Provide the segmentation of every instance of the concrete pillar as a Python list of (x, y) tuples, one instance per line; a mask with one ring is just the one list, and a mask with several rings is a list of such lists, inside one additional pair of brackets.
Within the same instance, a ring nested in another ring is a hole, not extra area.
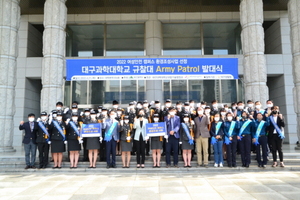
[(0, 73), (0, 103), (1, 107), (0, 118), (0, 152), (4, 152), (15, 151), (12, 146), (13, 140), (13, 129), (14, 131), (13, 117), (15, 113), (15, 97), (16, 75), (16, 61), (18, 54), (18, 32), (20, 21), (20, 9), (19, 4), (20, 0), (0, 0)]
[(240, 7), (240, 20), (242, 28), (241, 38), (243, 54), (244, 58), (243, 63), (244, 74), (245, 94), (245, 99), (246, 101), (250, 99), (255, 101), (257, 100), (261, 101), (264, 106), (268, 96), (268, 88), (266, 85), (267, 78), (266, 61), (264, 53), (264, 30), (262, 26), (263, 22), (263, 0), (241, 0)]
[[(157, 13), (150, 13), (149, 15), (149, 19), (145, 24), (145, 29), (146, 55), (151, 57), (155, 57), (156, 58), (161, 55), (162, 47), (162, 26), (161, 22), (157, 19)], [(149, 101), (154, 100), (158, 100), (163, 101), (162, 82), (161, 80), (157, 81), (158, 80), (147, 80), (146, 83), (146, 99)]]
[[(294, 100), (294, 108), (295, 112), (297, 115), (297, 131), (298, 141), (300, 141), (300, 15), (299, 11), (300, 7), (300, 1), (298, 0), (289, 0), (288, 5), (288, 10), (289, 20), (291, 31), (291, 35), (290, 35), (292, 51), (293, 59), (292, 63), (293, 67), (293, 72), (294, 86), (293, 90)], [(295, 148), (299, 150), (300, 150), (300, 145), (299, 145)]]
[(44, 55), (42, 66), (42, 84), (43, 86), (41, 94), (41, 110), (50, 112), (51, 110), (55, 108), (55, 103), (58, 101), (63, 101), (63, 81), (65, 61), (65, 54), (66, 32), (65, 32), (67, 16), (67, 9), (65, 4), (66, 0), (46, 0), (44, 7), (44, 22), (43, 45), (43, 57)]

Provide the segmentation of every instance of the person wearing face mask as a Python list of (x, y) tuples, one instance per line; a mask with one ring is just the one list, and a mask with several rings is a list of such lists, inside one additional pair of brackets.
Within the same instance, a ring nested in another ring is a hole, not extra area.
[(231, 105), (231, 110), (233, 114), (234, 112), (234, 117), (237, 109), (237, 103), (236, 102), (232, 102)]
[[(104, 139), (102, 142), (102, 145), (100, 145), (99, 153), (100, 161), (106, 161), (106, 145)], [(107, 108), (103, 107), (102, 107), (100, 116), (98, 117), (98, 121), (99, 119), (102, 124), (108, 117), (107, 112)], [(106, 137), (105, 136), (105, 130), (102, 126), (102, 138)], [(98, 111), (99, 113), (99, 108)]]
[(212, 138), (211, 142), (213, 146), (214, 152), (214, 158), (215, 162), (214, 167), (223, 167), (223, 151), (222, 153), (223, 147), (224, 128), (224, 126), (223, 122), (220, 116), (218, 113), (214, 115), (214, 120), (211, 124), (210, 134)]
[(195, 101), (194, 100), (190, 100), (189, 102), (190, 108), (191, 113), (195, 113), (193, 112), (196, 111)]
[(109, 110), (109, 114), (111, 111), (117, 112), (117, 110), (119, 106), (119, 102), (115, 100), (113, 100), (112, 105), (113, 108)]
[(272, 100), (268, 100), (266, 101), (267, 107), (265, 110), (265, 114), (266, 112), (270, 117), (272, 110), (271, 108), (273, 107), (273, 101)]
[(255, 109), (254, 104), (252, 100), (248, 100), (247, 102), (247, 106), (246, 110), (249, 114), (253, 115), (253, 113)]
[(212, 107), (211, 105), (211, 110), (210, 115), (213, 116), (217, 113), (219, 112), (218, 105), (218, 101), (217, 100), (213, 100), (211, 103)]
[(239, 141), (240, 150), (242, 163), (242, 167), (250, 168), (249, 167), (249, 166), (251, 162), (251, 138), (255, 129), (254, 123), (250, 120), (247, 111), (243, 111), (241, 115), (242, 117), (242, 119), (238, 122), (240, 127), (239, 133), (237, 137), (237, 138)]
[[(84, 112), (83, 115), (81, 119), (84, 124), (88, 124), (91, 118), (90, 115), (90, 110), (91, 109), (87, 108), (85, 110), (84, 108)], [(86, 149), (87, 139), (88, 138), (83, 138), (83, 161), (89, 161), (88, 156), (88, 150)]]
[(148, 119), (145, 118), (145, 114), (143, 109), (139, 110), (137, 117), (134, 122), (135, 135), (134, 136), (134, 141), (136, 149), (136, 156), (137, 164), (137, 168), (143, 168), (146, 166), (144, 165), (145, 159), (145, 142), (149, 139), (146, 135), (146, 124), (148, 123)]
[(72, 113), (72, 115), (71, 119), (68, 124), (66, 128), (66, 138), (68, 142), (68, 147), (70, 162), (70, 169), (76, 169), (77, 167), (79, 157), (79, 153), (81, 149), (81, 145), (83, 142), (83, 141), (80, 135), (80, 131), (82, 122), (79, 121), (79, 117), (77, 113), (76, 111), (76, 113)]
[(183, 119), (183, 123), (181, 123), (180, 136), (180, 142), (182, 150), (183, 151), (182, 154), (184, 162), (184, 168), (190, 168), (191, 166), (192, 151), (194, 148), (194, 123), (193, 121), (188, 114), (184, 114)]
[(61, 167), (63, 155), (63, 152), (65, 152), (65, 144), (67, 144), (66, 135), (66, 124), (63, 120), (63, 118), (62, 113), (58, 112), (57, 115), (56, 120), (53, 120), (49, 125), (49, 129), (51, 132), (50, 138), (51, 140), (51, 152), (54, 160), (54, 164), (53, 169), (57, 168), (60, 169)]
[(237, 143), (237, 137), (239, 129), (239, 123), (233, 120), (234, 118), (232, 113), (227, 113), (226, 116), (227, 121), (224, 122), (224, 128), (225, 140), (227, 156), (227, 163), (229, 168), (233, 167), (237, 167), (236, 162)]
[[(124, 116), (125, 116), (124, 111), (125, 110), (119, 107), (117, 109), (116, 115), (117, 113), (116, 120), (120, 122), (123, 121)], [(121, 148), (121, 144), (120, 142), (116, 144), (116, 154), (117, 156), (121, 156), (122, 153)]]
[[(161, 150), (163, 146), (163, 136), (155, 136), (150, 138), (151, 142), (151, 146), (153, 162), (153, 168), (160, 168), (161, 154)], [(159, 114), (154, 114), (153, 117), (153, 123), (158, 123), (160, 122), (159, 118)]]
[(165, 104), (165, 105), (162, 110), (162, 114), (164, 119), (169, 113), (169, 111), (168, 113), (169, 109), (172, 105), (172, 103), (170, 99), (166, 99)]
[(29, 113), (31, 114), (28, 114), (28, 122), (21, 121), (20, 123), (19, 130), (25, 130), (25, 134), (23, 140), (25, 155), (25, 159), (26, 165), (25, 169), (29, 169), (30, 168), (35, 169), (36, 149), (37, 149), (36, 142), (36, 135), (38, 130), (38, 126), (37, 122), (33, 121), (35, 120), (35, 116), (33, 113)]
[(208, 127), (210, 125), (210, 121), (209, 117), (205, 115), (202, 107), (198, 107), (200, 108), (197, 108), (197, 112), (198, 116), (194, 119), (195, 126), (194, 128), (196, 145), (197, 161), (197, 166), (199, 167), (201, 166), (208, 167), (208, 155), (209, 157), (208, 150), (209, 146), (208, 142), (208, 138), (210, 138), (210, 135)]
[(277, 159), (277, 151), (279, 156), (280, 162), (280, 167), (284, 167), (283, 158), (282, 145), (284, 137), (285, 139), (284, 134), (283, 128), (285, 125), (284, 119), (282, 115), (283, 114), (279, 114), (279, 107), (277, 106), (275, 106), (271, 108), (272, 111), (270, 117), (270, 126), (268, 127), (268, 131), (270, 139), (272, 150), (273, 159), (273, 163), (272, 167), (276, 167), (278, 166)]
[(109, 114), (109, 118), (107, 118), (102, 124), (104, 130), (105, 128), (105, 133), (104, 140), (106, 143), (106, 160), (107, 164), (106, 168), (108, 169), (112, 167), (112, 168), (116, 168), (116, 145), (119, 141), (120, 124), (116, 119), (116, 113), (115, 111), (111, 111)]
[(37, 119), (38, 127), (38, 129), (36, 137), (37, 146), (39, 153), (39, 169), (46, 168), (48, 164), (49, 154), (49, 146), (48, 142), (50, 141), (50, 135), (48, 131), (49, 128), (48, 127), (47, 113), (46, 112), (42, 112), (40, 116), (41, 117)]
[(234, 113), (235, 117), (237, 117), (242, 118), (242, 114), (244, 111), (244, 102), (243, 101), (239, 101), (237, 104), (237, 108)]
[(177, 116), (179, 116), (181, 120), (182, 123), (183, 121), (183, 117), (184, 113), (182, 107), (182, 103), (183, 102), (179, 101), (177, 102), (176, 103), (176, 108)]
[(261, 108), (261, 102), (260, 101), (256, 101), (255, 104), (255, 109), (253, 113), (253, 117), (256, 121), (257, 117), (258, 112), (259, 113), (263, 114), (264, 117), (265, 111), (265, 110)]
[[(152, 119), (151, 114), (150, 116), (151, 112), (150, 114), (149, 104), (147, 100), (144, 100), (143, 103), (143, 107), (145, 114), (145, 118), (147, 118), (149, 123), (151, 123)], [(150, 153), (150, 144), (148, 141), (145, 146), (146, 156), (150, 156), (149, 151)]]
[(180, 119), (179, 117), (174, 114), (176, 114), (176, 110), (175, 107), (170, 107), (169, 110), (169, 112), (167, 116), (165, 116), (164, 121), (166, 122), (167, 134), (165, 137), (166, 139), (166, 161), (167, 167), (168, 169), (171, 165), (171, 153), (173, 150), (173, 157), (174, 167), (178, 168), (178, 152), (179, 148), (180, 128)]
[(142, 103), (141, 101), (140, 101), (136, 103), (136, 115), (138, 115), (139, 110), (141, 110), (143, 108)]
[(124, 120), (122, 124), (121, 122), (120, 135), (120, 140), (122, 152), (122, 158), (123, 168), (129, 168), (130, 161), (131, 157), (132, 146), (133, 130), (133, 125), (129, 120), (129, 116), (125, 115), (127, 116), (124, 116)]
[(126, 113), (125, 111), (126, 116), (127, 114), (129, 118), (129, 123), (132, 123), (133, 125), (134, 119), (136, 116), (136, 112), (133, 102), (130, 102), (128, 107), (127, 108)]
[[(252, 139), (253, 137), (252, 141), (254, 144), (256, 148), (256, 152), (257, 157), (258, 167), (261, 167), (266, 168), (267, 162), (268, 151), (267, 144), (267, 129), (270, 123), (270, 121), (268, 115), (265, 116), (266, 121), (263, 120), (264, 117), (262, 113), (258, 113), (256, 117), (257, 117), (256, 121), (254, 118), (253, 120), (255, 127), (255, 131), (253, 132)], [(263, 160), (261, 160), (261, 151), (262, 149), (262, 154)]]

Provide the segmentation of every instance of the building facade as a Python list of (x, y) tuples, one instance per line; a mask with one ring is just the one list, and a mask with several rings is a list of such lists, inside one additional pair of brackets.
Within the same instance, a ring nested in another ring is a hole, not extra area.
[[(295, 144), (298, 140), (300, 110), (299, 106), (300, 100), (299, 68), (300, 42), (299, 28), (300, 17), (297, 13), (300, 7), (298, 0), (227, 0), (172, 0), (109, 0), (98, 1), (94, 0), (82, 1), (48, 0), (44, 1), (22, 0), (0, 0), (0, 12), (5, 13), (0, 16), (0, 66), (1, 70), (0, 81), (0, 99), (4, 112), (0, 114), (0, 126), (5, 127), (1, 132), (0, 151), (10, 151), (17, 146), (21, 146), (22, 134), (18, 129), (19, 122), (27, 118), (27, 114), (32, 112), (37, 115), (42, 111), (49, 112), (54, 109), (56, 101), (63, 101), (67, 107), (75, 100), (79, 102), (81, 108), (102, 105), (109, 107), (115, 98), (125, 107), (132, 100), (162, 100), (169, 98), (175, 102), (193, 99), (197, 102), (203, 100), (209, 102), (214, 99), (226, 104), (242, 100), (261, 101), (264, 106), (267, 99), (272, 99), (286, 118), (285, 142)], [(65, 81), (65, 59), (144, 58), (174, 58), (239, 58), (239, 80), (133, 80), (90, 81)]]

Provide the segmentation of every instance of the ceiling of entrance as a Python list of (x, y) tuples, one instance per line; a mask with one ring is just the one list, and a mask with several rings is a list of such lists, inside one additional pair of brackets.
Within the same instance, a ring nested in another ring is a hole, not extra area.
[[(89, 14), (112, 13), (136, 13), (159, 12), (216, 12), (235, 11), (239, 11), (240, 0), (67, 0), (66, 4), (68, 8), (68, 14)], [(45, 0), (20, 0), (21, 13), (22, 15), (27, 14), (43, 14), (43, 9)], [(268, 11), (275, 10), (287, 10), (287, 4), (288, 0), (263, 0), (264, 4), (264, 10)]]

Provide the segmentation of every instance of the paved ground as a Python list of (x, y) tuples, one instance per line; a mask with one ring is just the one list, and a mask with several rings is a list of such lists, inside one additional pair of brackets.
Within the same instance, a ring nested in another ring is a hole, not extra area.
[(263, 172), (222, 172), (210, 172), (187, 174), (188, 173), (180, 174), (159, 174), (155, 173), (149, 174), (122, 174), (114, 175), (113, 173), (102, 175), (98, 172), (89, 172), (72, 174), (71, 172), (63, 172), (65, 173), (54, 172), (28, 173), (0, 174), (0, 199), (15, 199), (28, 200), (41, 199), (62, 200), (66, 199), (79, 200), (102, 199), (100, 200), (110, 199), (114, 200), (137, 199), (141, 200), (146, 199), (152, 200), (159, 199), (173, 200), (206, 199), (212, 200), (221, 199), (244, 199), (268, 199), (272, 200), (285, 199), (300, 199), (300, 172), (295, 171)]

